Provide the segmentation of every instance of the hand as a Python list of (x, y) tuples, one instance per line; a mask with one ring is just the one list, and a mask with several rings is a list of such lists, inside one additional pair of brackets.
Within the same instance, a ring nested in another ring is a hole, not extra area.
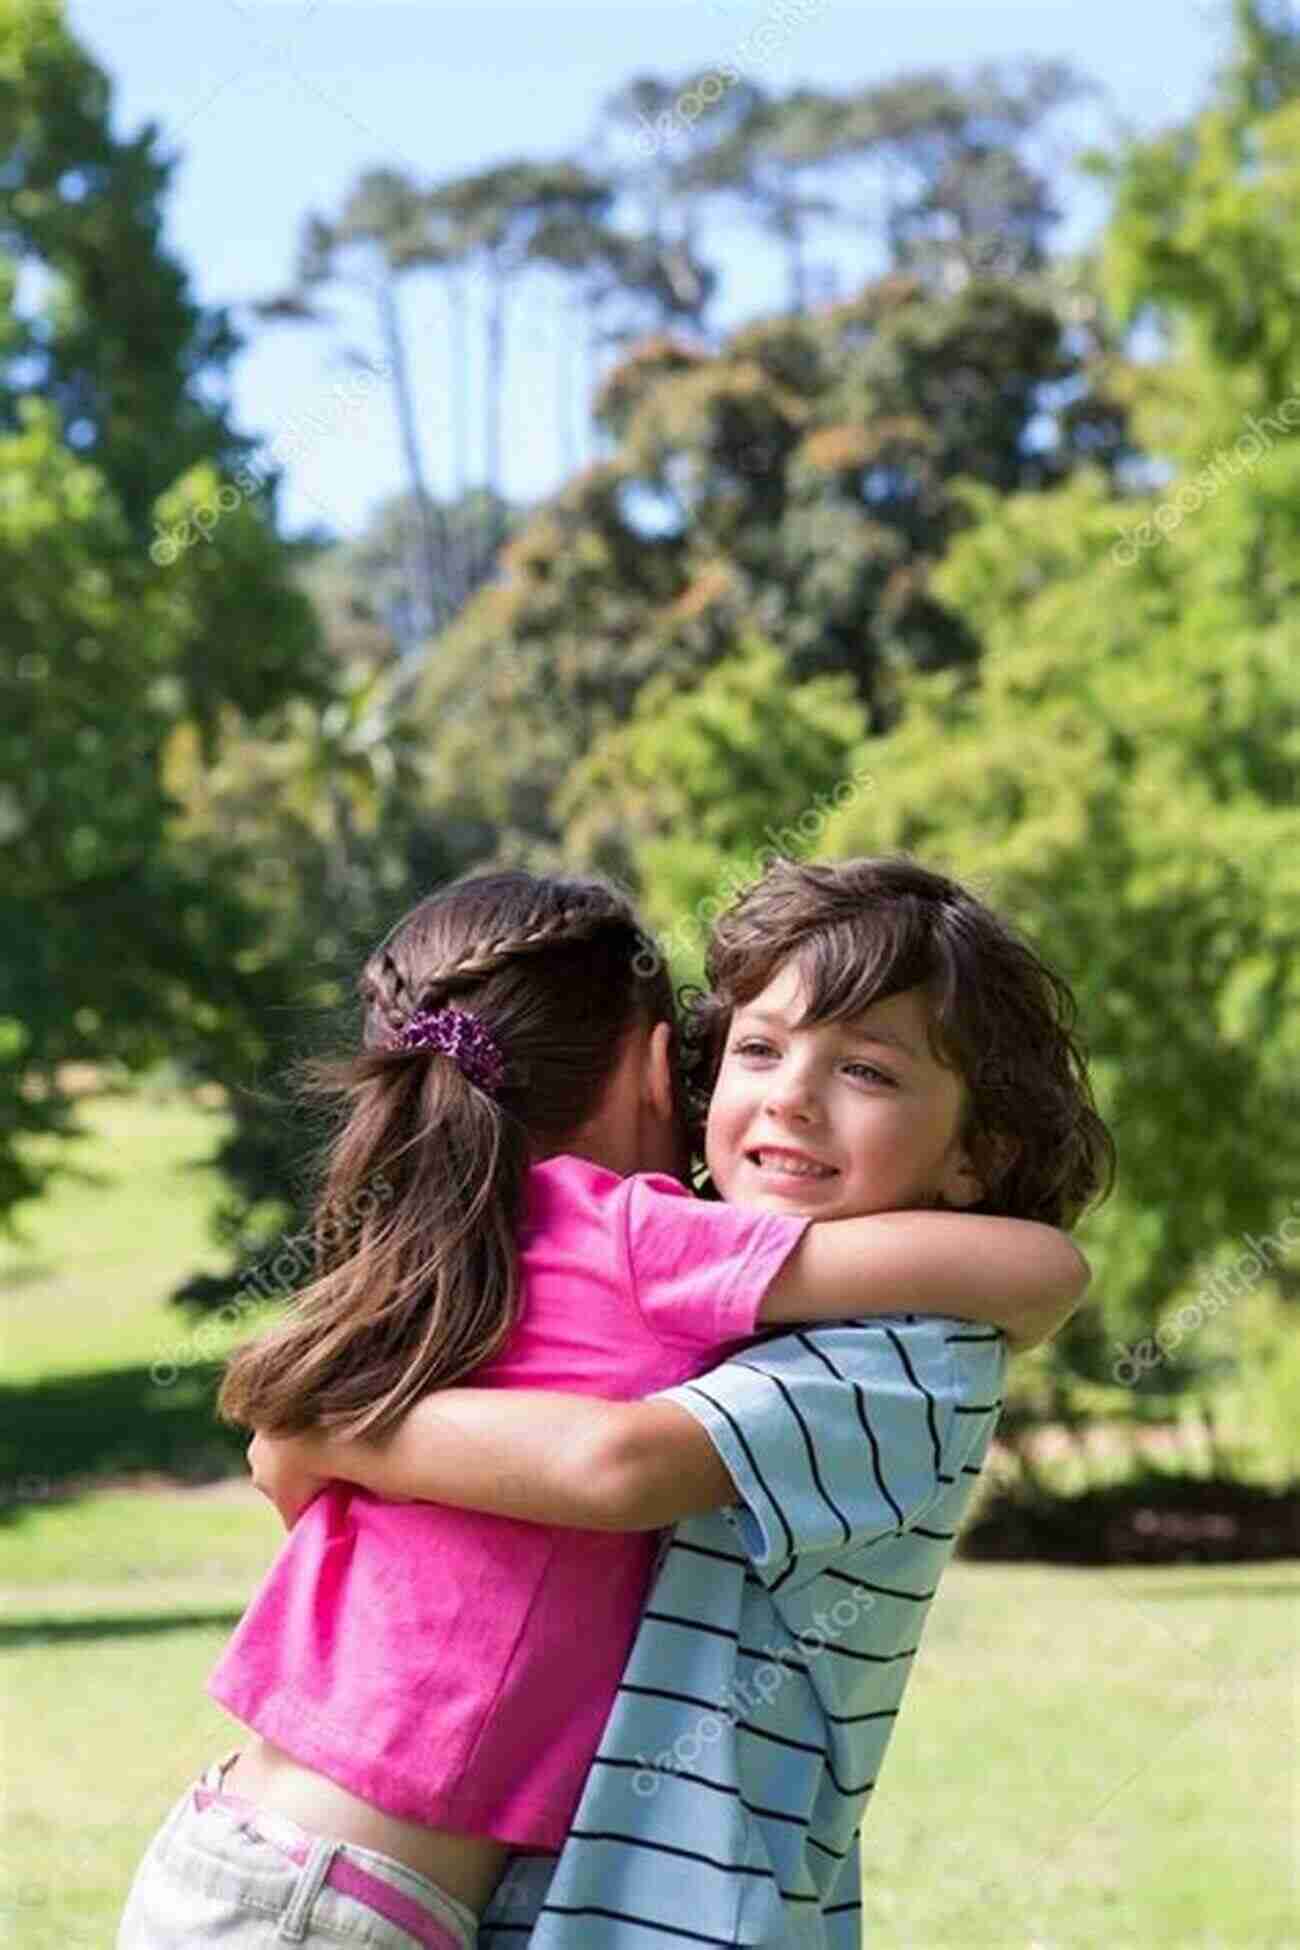
[(248, 1445), (247, 1456), (254, 1486), (274, 1504), (286, 1528), (290, 1528), (304, 1509), (331, 1480), (313, 1470), (307, 1458), (305, 1438), (289, 1436), (276, 1437), (258, 1430)]

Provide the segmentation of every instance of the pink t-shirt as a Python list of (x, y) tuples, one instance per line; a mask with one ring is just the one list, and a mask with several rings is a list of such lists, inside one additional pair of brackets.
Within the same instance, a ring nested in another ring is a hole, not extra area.
[[(399, 1818), (545, 1850), (562, 1846), (617, 1688), (643, 1606), (659, 1534), (597, 1532), (538, 1525), (431, 1504), (387, 1502), (349, 1485), (323, 1491), (297, 1521), (208, 1682), (208, 1692), (237, 1718), (301, 1762)], [(473, 1373), (472, 1384), (543, 1388), (622, 1399), (638, 1398), (703, 1372), (756, 1333), (759, 1302), (807, 1225), (805, 1219), (695, 1200), (677, 1180), (655, 1173), (625, 1178), (579, 1158), (561, 1155), (531, 1169), (521, 1244), (523, 1309), (505, 1349)]]

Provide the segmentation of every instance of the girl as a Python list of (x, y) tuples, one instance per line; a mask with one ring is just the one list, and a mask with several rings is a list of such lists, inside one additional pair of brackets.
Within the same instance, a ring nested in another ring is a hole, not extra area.
[[(219, 1402), (227, 1418), (285, 1435), (313, 1427), (341, 1439), (386, 1437), (419, 1399), (473, 1372), (481, 1385), (551, 1388), (628, 1400), (695, 1375), (774, 1324), (897, 1308), (900, 1242), (907, 1247), (907, 1304), (994, 1320), (1024, 1337), (1028, 1322), (1071, 1310), (1087, 1268), (1064, 1235), (1035, 1222), (931, 1212), (809, 1221), (795, 1187), (804, 1166), (760, 1153), (735, 1205), (693, 1201), (680, 1181), (689, 1164), (685, 1119), (675, 1091), (672, 990), (624, 898), (601, 883), (505, 873), (461, 881), (421, 903), (374, 952), (362, 973), (363, 1049), (320, 1079), (351, 1106), (330, 1153), (315, 1229), (325, 1268), (283, 1322), (234, 1357)], [(657, 1541), (653, 1534), (569, 1530), (380, 1498), (334, 1483), (303, 1512), (221, 1659), (208, 1688), (255, 1736), (179, 1800), (136, 1874), (118, 1950), (265, 1942), (269, 1923), (293, 1941), (468, 1946), (510, 1849), (557, 1849), (564, 1839), (641, 1611)], [(934, 1123), (897, 1160), (897, 1203), (971, 1205), (982, 1185), (964, 1142)]]

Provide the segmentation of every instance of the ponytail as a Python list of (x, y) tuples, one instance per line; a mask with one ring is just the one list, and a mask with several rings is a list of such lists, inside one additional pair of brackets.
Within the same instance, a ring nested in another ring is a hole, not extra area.
[[(232, 1355), (217, 1400), (222, 1420), (285, 1435), (313, 1427), (346, 1439), (383, 1437), (429, 1391), (461, 1380), (502, 1349), (516, 1324), (520, 1301), (518, 1246), (530, 1162), (570, 1140), (596, 1112), (633, 1024), (674, 1018), (671, 988), (662, 967), (645, 976), (645, 937), (626, 898), (600, 881), (548, 879), (513, 872), (461, 881), (419, 904), (369, 958), (359, 983), (366, 1011), (364, 1047), (353, 1056), (304, 1065), (303, 1086), (344, 1114), (327, 1156), (313, 1218), (319, 1272), (281, 1321)], [(420, 1027), (454, 995), (475, 1026), (469, 1033), (497, 1062), (465, 1061), (459, 1040)]]

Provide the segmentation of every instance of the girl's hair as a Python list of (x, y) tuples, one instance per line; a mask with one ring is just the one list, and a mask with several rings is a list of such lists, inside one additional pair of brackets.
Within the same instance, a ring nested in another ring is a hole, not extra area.
[[(418, 1398), (463, 1377), (502, 1348), (516, 1319), (520, 1292), (517, 1243), (529, 1163), (563, 1148), (599, 1108), (630, 1030), (675, 1017), (672, 987), (627, 898), (604, 881), (506, 871), (461, 879), (417, 904), (369, 957), (358, 981), (365, 1015), (361, 1050), (341, 1059), (310, 1062), (301, 1071), (307, 1091), (347, 1111), (327, 1151), (313, 1220), (319, 1275), (296, 1297), (285, 1319), (233, 1354), (220, 1391), (217, 1411), (228, 1421), (285, 1434), (313, 1425), (351, 1438), (390, 1431)], [(490, 1095), (435, 1049), (392, 1047), (411, 1015), (452, 1003), (478, 1018), (504, 1057), (504, 1080)]]
[(937, 1060), (958, 1072), (967, 1087), (960, 1134), (986, 1193), (971, 1210), (1071, 1226), (1090, 1203), (1109, 1194), (1115, 1175), (1115, 1145), (1093, 1102), (1083, 1050), (1072, 1033), (1077, 1004), (1069, 987), (1008, 924), (957, 883), (900, 855), (819, 866), (779, 860), (715, 923), (706, 955), (707, 993), (695, 995), (683, 1026), (685, 1083), (693, 1136), (698, 1144), (733, 1012), (753, 1000), (789, 958), (797, 957), (809, 993), (807, 1023), (843, 1020), (896, 993), (920, 987), (929, 1006), (931, 1048)]

